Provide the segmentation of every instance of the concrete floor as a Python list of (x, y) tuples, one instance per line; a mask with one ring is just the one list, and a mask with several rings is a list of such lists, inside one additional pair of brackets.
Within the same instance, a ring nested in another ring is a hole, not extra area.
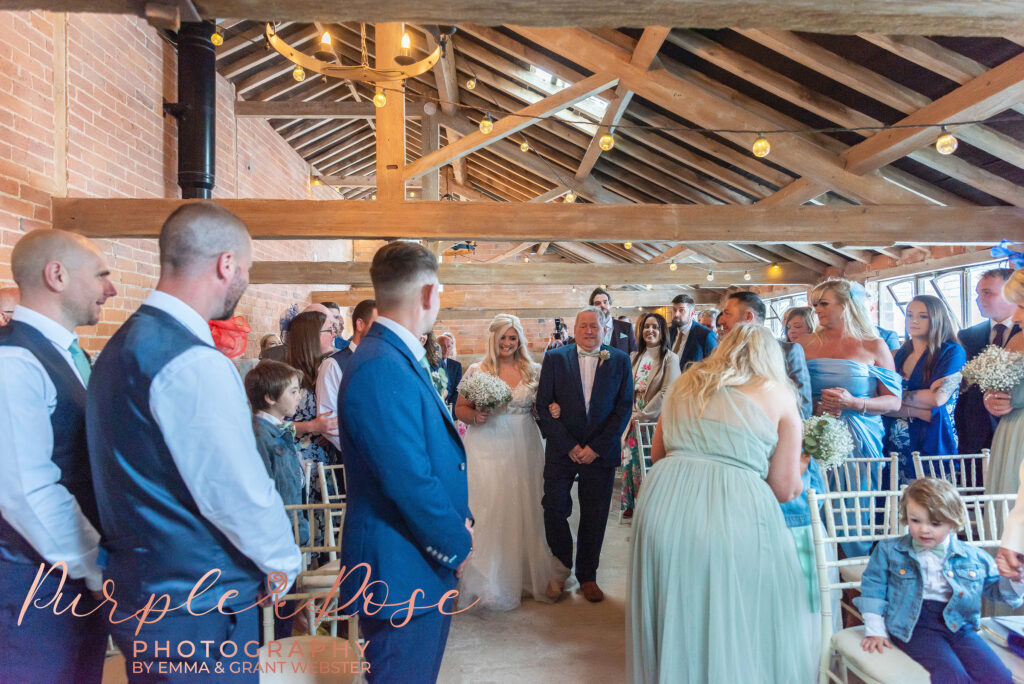
[(455, 616), (438, 681), (442, 684), (491, 684), (519, 682), (544, 682), (550, 684), (589, 682), (625, 682), (625, 600), (630, 526), (618, 524), (618, 487), (616, 487), (598, 573), (598, 582), (605, 593), (605, 600), (597, 605), (587, 602), (577, 588), (553, 605), (525, 599), (519, 609), (507, 612), (473, 611)]

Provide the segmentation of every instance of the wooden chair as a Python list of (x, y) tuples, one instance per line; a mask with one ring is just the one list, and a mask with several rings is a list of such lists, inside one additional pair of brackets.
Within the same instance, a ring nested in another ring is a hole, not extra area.
[[(866, 634), (863, 625), (834, 632), (830, 597), (835, 590), (860, 589), (861, 579), (830, 581), (830, 570), (837, 567), (840, 571), (851, 563), (850, 559), (829, 560), (829, 548), (850, 538), (835, 536), (836, 528), (828, 525), (835, 516), (819, 514), (819, 504), (828, 514), (836, 494), (818, 494), (810, 489), (808, 496), (819, 591), (821, 596), (822, 643), (819, 658), (819, 684), (831, 682), (843, 683), (847, 682), (847, 671), (852, 671), (860, 680), (869, 684), (927, 684), (931, 681), (927, 671), (898, 648), (886, 649), (881, 654), (864, 652), (859, 644)], [(1015, 495), (964, 496), (964, 506), (969, 518), (980, 531), (971, 539), (968, 524), (969, 543), (984, 547), (999, 546), (997, 532), (1015, 500)], [(1024, 661), (999, 644), (985, 628), (988, 619), (983, 619), (980, 633), (990, 644), (997, 655), (1012, 672), (1015, 682), (1024, 682)], [(892, 532), (877, 530), (861, 536), (860, 541), (875, 541), (894, 536)], [(891, 515), (898, 511), (898, 493), (893, 492), (890, 501)], [(837, 673), (832, 671), (833, 657), (838, 659)], [(901, 528), (897, 521), (895, 530)]]
[(989, 449), (983, 449), (981, 453), (975, 454), (928, 456), (922, 456), (918, 451), (912, 452), (916, 478), (931, 477), (945, 480), (953, 484), (962, 496), (984, 493), (983, 476), (987, 471), (990, 455)]
[(651, 454), (653, 438), (657, 422), (642, 422), (638, 420), (633, 420), (633, 434), (636, 439), (641, 458), (641, 471), (642, 479), (646, 478), (647, 472), (653, 464)]
[[(871, 483), (878, 483), (877, 489), (881, 491), (898, 491), (898, 468), (899, 456), (898, 452), (892, 452), (889, 457), (875, 458), (864, 457), (848, 458), (841, 466), (829, 469), (824, 473), (826, 486), (829, 492), (846, 491), (866, 491), (875, 489)], [(887, 477), (884, 470), (888, 465)]]
[[(317, 462), (319, 484), (322, 502), (346, 504), (344, 465), (340, 464), (334, 465), (327, 465)], [(340, 534), (341, 526), (341, 519), (344, 509), (331, 510), (334, 517), (334, 530)]]

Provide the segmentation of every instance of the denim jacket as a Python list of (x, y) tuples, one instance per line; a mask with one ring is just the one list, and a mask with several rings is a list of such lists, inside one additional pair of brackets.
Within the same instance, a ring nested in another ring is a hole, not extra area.
[[(911, 534), (900, 537), (883, 540), (876, 545), (862, 579), (861, 596), (853, 600), (860, 612), (883, 615), (888, 633), (904, 642), (909, 641), (919, 617), (923, 601), (923, 581), (921, 567), (916, 553), (913, 549)], [(1009, 581), (1000, 577), (994, 559), (984, 550), (965, 543), (950, 534), (948, 552), (942, 567), (952, 590), (952, 595), (943, 612), (944, 623), (953, 633), (965, 626), (974, 630), (980, 628), (981, 597), (1018, 607), (1024, 601), (1012, 587)]]

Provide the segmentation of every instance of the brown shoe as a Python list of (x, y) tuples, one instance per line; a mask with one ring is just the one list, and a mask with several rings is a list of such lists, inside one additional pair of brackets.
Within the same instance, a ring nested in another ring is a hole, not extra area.
[(551, 601), (557, 601), (564, 593), (565, 581), (551, 580), (548, 585), (545, 594)]
[(581, 588), (585, 599), (593, 603), (601, 602), (604, 598), (604, 593), (595, 581), (591, 581), (589, 582), (583, 582)]

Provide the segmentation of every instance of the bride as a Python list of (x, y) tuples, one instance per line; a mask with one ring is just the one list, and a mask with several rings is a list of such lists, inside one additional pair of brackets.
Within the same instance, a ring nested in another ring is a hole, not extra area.
[(524, 344), (525, 337), (519, 319), (513, 315), (499, 314), (490, 322), (487, 354), (482, 362), (471, 365), (464, 378), (469, 378), (475, 373), (490, 373), (505, 381), (512, 390), (512, 401), (491, 411), (479, 410), (463, 396), (458, 396), (454, 415), (468, 426), (464, 440), (468, 464), (469, 506), (475, 518), (473, 554), (462, 572), (459, 605), (468, 605), (479, 599), (479, 605), (492, 610), (510, 610), (517, 607), (523, 594), (546, 601), (545, 592), (552, 568), (552, 557), (546, 542), (541, 503), (543, 488), (544, 449), (539, 429), (532, 414), (537, 388), (540, 366), (532, 361)]

